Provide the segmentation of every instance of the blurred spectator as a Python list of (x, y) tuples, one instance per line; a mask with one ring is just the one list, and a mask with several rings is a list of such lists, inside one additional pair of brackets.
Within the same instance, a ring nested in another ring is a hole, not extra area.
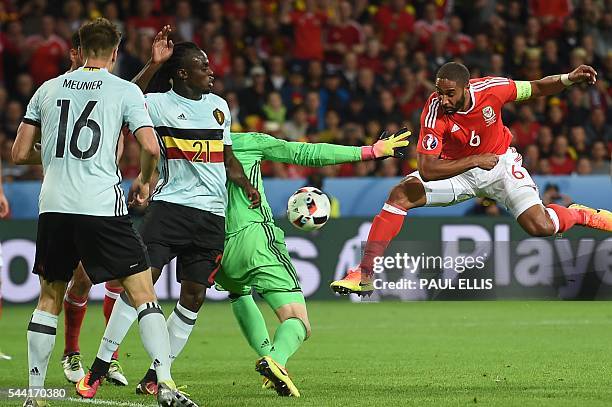
[(25, 52), (29, 54), (29, 71), (37, 87), (47, 80), (58, 76), (67, 67), (68, 61), (68, 52), (69, 48), (64, 40), (55, 34), (55, 18), (46, 14), (42, 19), (41, 33), (33, 35), (27, 38), (25, 45)]
[(292, 66), (289, 76), (289, 81), (285, 83), (281, 92), (285, 106), (291, 109), (295, 106), (302, 104), (305, 98), (306, 88), (304, 82), (304, 77), (302, 73), (302, 69), (300, 65), (296, 64)]
[(401, 112), (397, 106), (395, 98), (390, 91), (385, 89), (380, 93), (379, 110), (376, 116), (378, 121), (385, 127), (391, 123), (400, 124), (403, 122), (403, 116)]
[(341, 65), (344, 55), (350, 51), (360, 54), (363, 50), (364, 38), (361, 25), (352, 18), (353, 6), (350, 1), (340, 1), (337, 9), (330, 19), (326, 35), (325, 48), (325, 58), (326, 62), (337, 66)]
[(282, 2), (282, 8), (281, 21), (285, 24), (291, 24), (293, 31), (294, 44), (293, 53), (294, 58), (299, 61), (306, 61), (311, 59), (322, 60), (324, 55), (323, 48), (323, 26), (326, 22), (327, 16), (318, 9), (315, 0), (305, 0), (305, 10), (292, 10), (292, 2), (288, 1)]
[(226, 44), (225, 37), (219, 34), (213, 37), (210, 48), (206, 51), (208, 54), (210, 65), (215, 77), (222, 78), (231, 71), (231, 56)]
[(308, 122), (310, 127), (318, 131), (323, 129), (324, 125), (325, 117), (324, 118), (325, 113), (320, 102), (319, 92), (312, 90), (306, 94), (305, 105), (308, 117)]
[(545, 75), (554, 75), (562, 72), (563, 68), (559, 55), (559, 51), (557, 42), (553, 39), (549, 39), (544, 43), (542, 59), (542, 65), (543, 71)]
[(548, 183), (545, 186), (544, 190), (542, 194), (542, 199), (544, 206), (548, 205), (552, 203), (567, 207), (573, 202), (571, 198), (567, 195), (561, 193), (557, 184)]
[(570, 141), (571, 145), (570, 150), (570, 155), (575, 159), (581, 156), (589, 154), (589, 147), (587, 143), (587, 139), (585, 131), (583, 127), (579, 126), (575, 126), (570, 129)]
[(269, 92), (267, 103), (262, 107), (264, 114), (265, 118), (267, 122), (266, 125), (268, 129), (272, 128), (276, 130), (281, 128), (286, 119), (287, 108), (283, 104), (281, 96), (279, 92)]
[(576, 165), (575, 174), (580, 175), (588, 175), (592, 174), (592, 168), (591, 163), (588, 157), (581, 157), (577, 160)]
[(454, 57), (462, 56), (471, 51), (474, 45), (472, 38), (462, 32), (463, 28), (463, 23), (459, 16), (454, 15), (449, 19), (449, 33), (446, 50)]
[(591, 111), (591, 114), (589, 120), (584, 127), (589, 141), (591, 143), (595, 141), (602, 141), (606, 143), (612, 142), (612, 127), (606, 123), (606, 118), (604, 110), (600, 108)]
[(490, 216), (494, 217), (501, 216), (508, 216), (507, 212), (499, 207), (495, 201), (488, 198), (478, 198), (474, 200), (474, 205), (464, 214), (467, 216)]
[(188, 0), (178, 0), (176, 3), (176, 13), (174, 21), (175, 31), (180, 41), (192, 41), (194, 37), (199, 22), (197, 18), (193, 16), (192, 11), (191, 2)]
[(540, 156), (538, 147), (534, 144), (526, 145), (523, 155), (523, 166), (528, 170), (530, 174), (537, 174), (539, 171), (539, 162)]
[(539, 150), (539, 156), (542, 158), (547, 158), (552, 155), (553, 145), (553, 140), (554, 140), (551, 128), (547, 126), (541, 126), (538, 133), (537, 139), (537, 143)]
[(593, 143), (591, 152), (592, 162), (592, 174), (601, 174), (612, 175), (612, 169), (610, 159), (610, 153), (608, 153), (606, 146), (603, 141), (597, 141)]
[(11, 152), (13, 144), (13, 139), (5, 137), (4, 134), (0, 134), (0, 155), (2, 159), (2, 179), (1, 181), (6, 182), (10, 182), (21, 179), (28, 170), (28, 166), (18, 165), (14, 164), (12, 160)]
[(340, 126), (340, 116), (337, 111), (333, 110), (327, 110), (325, 118), (325, 129), (320, 132), (319, 139), (320, 142), (329, 143), (338, 143), (341, 139), (342, 132)]
[(389, 50), (396, 42), (408, 39), (408, 34), (412, 33), (414, 29), (414, 16), (407, 10), (407, 2), (404, 0), (390, 0), (387, 4), (383, 4), (378, 10), (375, 16), (375, 21), (382, 38), (382, 43), (385, 49)]
[(442, 20), (438, 19), (436, 7), (434, 3), (427, 3), (424, 8), (423, 18), (416, 21), (414, 25), (414, 30), (419, 42), (419, 46), (423, 49), (427, 51), (431, 50), (432, 38), (436, 33), (447, 33), (449, 29), (448, 25)]
[(483, 72), (488, 72), (491, 67), (491, 56), (492, 54), (489, 45), (489, 40), (486, 33), (479, 33), (475, 35), (474, 45), (474, 49), (465, 55), (465, 61), (466, 65), (470, 68), (476, 68)]
[(520, 106), (519, 111), (518, 118), (511, 127), (511, 130), (515, 137), (513, 141), (518, 147), (522, 149), (526, 146), (535, 142), (537, 138), (540, 125), (536, 120), (530, 105), (525, 104)]
[(128, 18), (127, 21), (127, 27), (128, 31), (132, 30), (136, 30), (137, 34), (143, 34), (153, 38), (158, 31), (160, 30), (165, 22), (160, 17), (153, 15), (153, 0), (137, 0), (136, 15)]
[(263, 106), (266, 102), (269, 89), (266, 78), (266, 73), (264, 68), (260, 66), (255, 66), (250, 70), (251, 85), (246, 88), (239, 93), (239, 97), (241, 108), (246, 116), (253, 115), (263, 116)]
[(571, 174), (575, 167), (575, 161), (571, 157), (569, 153), (568, 142), (565, 136), (560, 135), (555, 138), (553, 145), (553, 152), (549, 160), (550, 162), (550, 166), (551, 174), (556, 175), (567, 175)]
[(17, 129), (19, 126), (23, 117), (24, 109), (21, 104), (17, 101), (13, 100), (8, 102), (4, 118), (4, 125), (3, 130), (9, 137), (13, 139), (16, 137)]
[(280, 55), (275, 55), (270, 58), (269, 63), (269, 70), (268, 68), (269, 76), (269, 80), (272, 88), (277, 91), (281, 91), (283, 87), (286, 82), (286, 76), (284, 60)]
[(307, 111), (303, 105), (296, 106), (291, 114), (291, 119), (285, 123), (283, 131), (286, 139), (293, 141), (305, 141), (306, 135), (309, 125)]

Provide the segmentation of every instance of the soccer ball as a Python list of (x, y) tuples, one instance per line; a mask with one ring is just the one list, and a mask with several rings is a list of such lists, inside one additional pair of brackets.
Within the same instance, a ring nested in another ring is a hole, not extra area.
[(330, 210), (330, 203), (329, 199), (323, 192), (316, 188), (312, 187), (303, 187), (296, 191), (289, 199), (287, 213), (289, 221), (296, 227), (304, 231), (311, 231), (319, 229), (326, 223), (329, 218)]

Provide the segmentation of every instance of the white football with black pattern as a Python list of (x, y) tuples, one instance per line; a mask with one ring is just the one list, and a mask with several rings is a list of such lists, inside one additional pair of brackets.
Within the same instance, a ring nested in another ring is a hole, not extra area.
[(304, 231), (311, 231), (319, 229), (328, 221), (331, 207), (329, 199), (322, 191), (314, 187), (302, 187), (289, 197), (287, 213), (289, 221), (297, 228)]

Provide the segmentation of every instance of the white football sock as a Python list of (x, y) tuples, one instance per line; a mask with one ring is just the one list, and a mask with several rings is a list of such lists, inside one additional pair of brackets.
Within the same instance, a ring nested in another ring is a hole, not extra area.
[[(179, 302), (178, 301), (176, 307), (167, 319), (167, 325), (170, 343), (170, 362), (173, 363), (183, 349), (187, 342), (188, 338), (192, 331), (196, 321), (198, 314), (184, 307)], [(153, 363), (150, 369), (154, 369)]]
[(29, 379), (29, 388), (40, 388), (44, 387), (45, 378), (49, 360), (55, 342), (58, 317), (59, 316), (35, 309), (28, 327), (27, 333), (28, 351)]
[(166, 325), (166, 321), (159, 305), (154, 302), (150, 302), (140, 305), (137, 309), (140, 334), (143, 344), (149, 355), (153, 361), (153, 366), (157, 375), (158, 382), (166, 382), (172, 380), (170, 372), (170, 346), (168, 332)]
[(101, 342), (97, 355), (98, 358), (106, 362), (110, 362), (113, 354), (117, 349), (129, 330), (134, 321), (138, 318), (138, 313), (131, 305), (127, 304), (121, 296), (115, 301), (115, 303)]

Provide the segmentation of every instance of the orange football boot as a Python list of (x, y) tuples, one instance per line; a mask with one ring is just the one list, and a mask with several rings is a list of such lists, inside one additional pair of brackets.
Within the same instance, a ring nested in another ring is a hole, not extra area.
[(91, 374), (91, 370), (87, 374), (76, 383), (76, 390), (77, 394), (83, 398), (88, 399), (92, 399), (96, 394), (98, 388), (101, 384), (102, 378), (99, 378), (92, 383), (93, 384), (88, 384)]
[(359, 266), (355, 270), (350, 270), (343, 279), (335, 281), (330, 284), (330, 287), (334, 292), (345, 295), (352, 294), (357, 294), (361, 296), (366, 295), (371, 295), (374, 289), (372, 277), (362, 272)]
[(596, 209), (590, 208), (586, 206), (575, 204), (569, 205), (569, 208), (577, 210), (585, 214), (585, 222), (584, 226), (605, 231), (612, 232), (612, 212), (602, 209)]

